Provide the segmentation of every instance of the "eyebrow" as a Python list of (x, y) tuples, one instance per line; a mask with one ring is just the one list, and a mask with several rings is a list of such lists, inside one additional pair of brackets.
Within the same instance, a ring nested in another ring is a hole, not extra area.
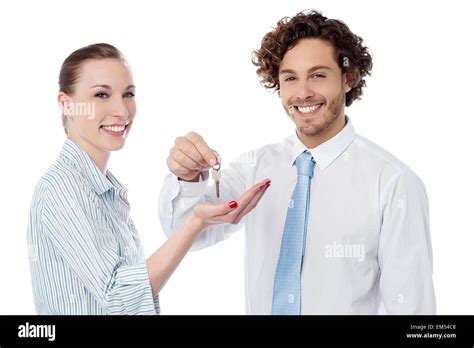
[[(109, 85), (105, 84), (99, 84), (92, 86), (91, 89), (94, 88), (100, 87), (102, 88), (111, 90), (113, 88)], [(131, 89), (137, 87), (134, 85), (130, 85), (126, 87), (125, 90)]]
[[(328, 70), (332, 70), (330, 67), (322, 65), (317, 65), (312, 67), (306, 72), (308, 73), (315, 72), (313, 71), (324, 69)], [(284, 69), (280, 71), (279, 74), (296, 74), (296, 72), (294, 70), (290, 69)]]

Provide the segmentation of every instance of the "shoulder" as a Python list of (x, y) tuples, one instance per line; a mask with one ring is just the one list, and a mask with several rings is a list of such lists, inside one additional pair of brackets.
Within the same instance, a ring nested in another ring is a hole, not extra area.
[(37, 186), (35, 193), (35, 197), (42, 200), (44, 205), (54, 205), (59, 206), (66, 203), (70, 204), (73, 201), (78, 201), (83, 200), (84, 195), (89, 195), (90, 188), (86, 184), (84, 177), (78, 169), (58, 159), (56, 162), (51, 165), (39, 180)]
[(361, 160), (371, 161), (375, 165), (386, 167), (391, 167), (395, 171), (404, 172), (402, 171), (411, 170), (407, 165), (394, 155), (390, 152), (373, 142), (364, 137), (357, 134), (354, 140), (354, 145), (356, 148), (357, 153), (361, 158)]
[(42, 230), (45, 235), (56, 238), (64, 238), (66, 236), (74, 241), (78, 232), (85, 233), (92, 231), (91, 226), (95, 226), (98, 209), (100, 200), (94, 196), (94, 193), (86, 183), (80, 172), (56, 162), (48, 168), (48, 169), (38, 181), (31, 205), (30, 212), (32, 223), (32, 229)]
[(424, 184), (420, 177), (406, 164), (390, 152), (364, 137), (357, 135), (354, 141), (356, 155), (366, 168), (369, 168), (376, 173), (379, 183), (381, 196), (391, 196), (394, 191), (403, 191), (411, 193), (419, 192), (417, 193), (423, 196), (427, 196)]
[(359, 160), (370, 168), (378, 169), (382, 175), (391, 176), (403, 176), (417, 178), (419, 179), (412, 169), (405, 163), (390, 152), (375, 143), (360, 135), (356, 135), (354, 142), (355, 152)]

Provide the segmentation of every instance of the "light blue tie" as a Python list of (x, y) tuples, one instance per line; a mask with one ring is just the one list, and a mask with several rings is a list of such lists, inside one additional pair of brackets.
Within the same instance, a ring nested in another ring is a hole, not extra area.
[(310, 182), (313, 172), (315, 163), (310, 152), (304, 151), (295, 161), (297, 168), (297, 182), (288, 208), (277, 267), (274, 280), (272, 310), (272, 314), (277, 315), (299, 315), (301, 304), (301, 269), (304, 252), (307, 224), (310, 193)]

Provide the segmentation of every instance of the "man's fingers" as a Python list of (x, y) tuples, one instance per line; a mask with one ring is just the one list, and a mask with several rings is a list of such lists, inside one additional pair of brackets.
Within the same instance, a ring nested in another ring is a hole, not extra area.
[(211, 149), (200, 135), (194, 132), (190, 132), (186, 137), (189, 141), (191, 141), (198, 151), (208, 164), (209, 166), (213, 166), (217, 164), (218, 163), (218, 159), (215, 152)]
[(190, 170), (194, 170), (197, 171), (201, 169), (202, 167), (201, 165), (191, 158), (184, 152), (180, 150), (176, 150), (172, 155), (173, 159), (183, 167), (184, 167)]
[(187, 174), (189, 171), (188, 169), (182, 166), (177, 162), (174, 160), (172, 156), (169, 156), (167, 159), (167, 164), (171, 172), (178, 176), (183, 174)]
[(220, 162), (220, 158), (217, 153), (209, 148), (203, 138), (197, 133), (192, 132), (184, 137), (179, 137), (175, 139), (175, 146), (170, 150), (170, 154), (167, 160), (168, 167), (173, 174), (184, 180), (195, 181), (200, 172), (208, 170), (212, 166)]
[(169, 168), (172, 173), (178, 177), (185, 180), (191, 180), (195, 178), (199, 175), (200, 171), (190, 170), (189, 169), (182, 166), (177, 162), (170, 156), (169, 158), (168, 156), (167, 163)]
[(205, 167), (209, 165), (208, 164), (206, 160), (198, 150), (193, 143), (193, 142), (188, 139), (184, 137), (182, 138), (177, 138), (175, 142), (175, 147), (173, 148), (173, 152), (180, 151), (184, 153), (193, 160), (201, 165), (201, 167)]

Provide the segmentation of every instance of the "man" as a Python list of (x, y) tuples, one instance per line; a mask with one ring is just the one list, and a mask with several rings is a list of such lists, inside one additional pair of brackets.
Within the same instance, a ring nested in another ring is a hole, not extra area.
[[(296, 126), (296, 132), (278, 144), (271, 144), (245, 154), (223, 171), (220, 187), (220, 200), (235, 199), (254, 182), (267, 177), (271, 178), (272, 187), (253, 212), (241, 222), (245, 225), (246, 247), (246, 310), (250, 314), (434, 314), (436, 306), (432, 278), (432, 254), (429, 230), (428, 201), (423, 183), (406, 165), (378, 146), (355, 133), (351, 121), (345, 114), (345, 108), (362, 95), (366, 75), (371, 73), (372, 59), (361, 38), (355, 35), (343, 22), (327, 18), (314, 10), (280, 20), (275, 29), (264, 36), (260, 48), (253, 52), (253, 62), (263, 85), (278, 92), (285, 110)], [(215, 187), (208, 185), (208, 169), (219, 161), (219, 157), (197, 133), (190, 133), (185, 137), (177, 138), (168, 158), (168, 165), (173, 175), (167, 176), (160, 198), (160, 216), (165, 233), (170, 236), (182, 222), (197, 202), (203, 200), (215, 201)], [(206, 247), (224, 239), (242, 226), (237, 220), (235, 225), (216, 226), (209, 229), (194, 243), (194, 250)]]

